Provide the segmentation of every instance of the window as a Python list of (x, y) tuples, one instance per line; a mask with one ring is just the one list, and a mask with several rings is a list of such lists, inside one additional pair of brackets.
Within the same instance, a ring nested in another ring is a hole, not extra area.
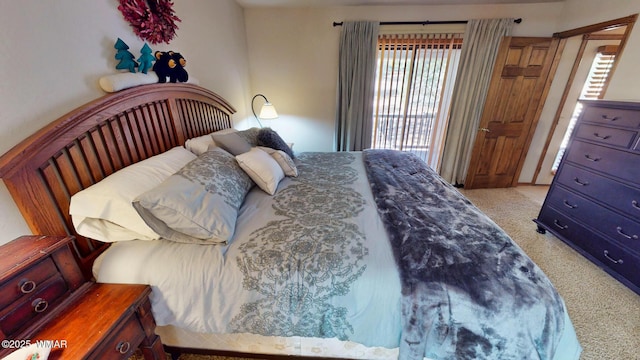
[(450, 100), (453, 88), (462, 45), (462, 34), (448, 33), (444, 34), (380, 34), (378, 41), (378, 64), (374, 107), (372, 148), (403, 150), (415, 153), (434, 169), (438, 170), (440, 158), (448, 121)]
[[(592, 100), (601, 99), (608, 83), (610, 70), (614, 64), (618, 46), (614, 45), (608, 45), (599, 47), (580, 95), (579, 100)], [(555, 173), (564, 154), (565, 150), (578, 118), (582, 110), (582, 103), (577, 103), (572, 114), (570, 121), (560, 146), (558, 153), (552, 166), (552, 172)]]

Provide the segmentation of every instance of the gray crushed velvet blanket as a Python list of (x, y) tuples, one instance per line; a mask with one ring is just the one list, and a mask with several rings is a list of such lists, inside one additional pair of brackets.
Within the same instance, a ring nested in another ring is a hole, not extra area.
[(546, 276), (510, 238), (507, 234), (418, 158), (411, 154), (389, 150), (365, 150), (364, 155), (365, 165), (378, 210), (388, 232), (402, 281), (403, 330), (400, 348), (400, 359), (421, 359), (425, 356), (436, 359), (552, 359), (564, 325), (564, 308), (562, 300)]

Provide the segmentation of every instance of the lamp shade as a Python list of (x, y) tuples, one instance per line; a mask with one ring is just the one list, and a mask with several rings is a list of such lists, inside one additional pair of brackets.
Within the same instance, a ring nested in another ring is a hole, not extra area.
[[(261, 127), (263, 127), (262, 123), (261, 123), (260, 119), (274, 119), (279, 117), (275, 108), (268, 100), (264, 95), (260, 94), (256, 94), (252, 99), (251, 104), (251, 108), (254, 116)], [(263, 98), (265, 102), (261, 108), (259, 116), (257, 115), (254, 109), (254, 102), (257, 97)]]
[(278, 114), (275, 108), (271, 103), (267, 102), (262, 106), (260, 113), (259, 114), (259, 118), (264, 119), (273, 119), (278, 118)]

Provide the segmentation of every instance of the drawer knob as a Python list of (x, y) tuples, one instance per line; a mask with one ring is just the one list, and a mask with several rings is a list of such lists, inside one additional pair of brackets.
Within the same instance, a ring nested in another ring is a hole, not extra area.
[(633, 207), (637, 210), (640, 210), (640, 203), (639, 205), (638, 201), (634, 200), (631, 202), (632, 206)]
[(617, 117), (610, 117), (606, 115), (602, 115), (602, 118), (606, 120), (612, 121), (612, 122), (617, 120), (620, 118), (616, 116)]
[(115, 350), (122, 354), (125, 354), (130, 351), (131, 345), (128, 341), (122, 341), (118, 343)]
[(609, 252), (606, 250), (604, 250), (604, 255), (607, 259), (616, 264), (623, 264), (623, 260), (621, 259), (616, 260), (612, 258), (609, 256)]
[(574, 209), (578, 207), (578, 205), (571, 204), (568, 200), (564, 200), (564, 205), (569, 208), (572, 209)]
[(48, 307), (48, 302), (45, 300), (41, 298), (36, 298), (32, 303), (33, 308), (36, 313), (41, 313), (45, 311)]
[(606, 140), (610, 138), (612, 137), (609, 135), (601, 135), (598, 133), (593, 133), (594, 137), (604, 140)]
[(32, 292), (36, 289), (36, 284), (33, 280), (22, 279), (19, 283), (20, 291), (24, 294), (28, 294)]
[(589, 154), (584, 154), (585, 158), (589, 161), (596, 162), (601, 160), (601, 158), (599, 157), (593, 157)]
[(577, 177), (575, 177), (574, 180), (575, 183), (581, 186), (586, 186), (590, 184), (588, 183), (590, 182), (582, 181)]
[(638, 240), (638, 235), (631, 235), (627, 234), (624, 232), (622, 227), (618, 226), (616, 229), (617, 232), (622, 236), (628, 239), (637, 240)]

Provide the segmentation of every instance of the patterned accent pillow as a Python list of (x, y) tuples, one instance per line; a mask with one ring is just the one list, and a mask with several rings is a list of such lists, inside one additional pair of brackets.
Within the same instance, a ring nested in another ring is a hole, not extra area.
[(275, 131), (270, 128), (262, 128), (258, 133), (257, 142), (258, 140), (258, 146), (262, 146), (267, 147), (278, 150), (284, 151), (291, 159), (295, 158), (292, 150), (282, 138)]
[(285, 175), (289, 177), (298, 177), (298, 170), (296, 165), (294, 161), (283, 151), (270, 148), (266, 147), (257, 147), (270, 155), (274, 159), (275, 159), (282, 169)]
[(219, 148), (215, 148), (200, 155), (158, 186), (133, 200), (133, 205), (145, 222), (164, 239), (184, 243), (225, 243), (233, 236), (238, 210), (246, 195), (254, 184), (247, 174), (240, 168), (233, 155)]

